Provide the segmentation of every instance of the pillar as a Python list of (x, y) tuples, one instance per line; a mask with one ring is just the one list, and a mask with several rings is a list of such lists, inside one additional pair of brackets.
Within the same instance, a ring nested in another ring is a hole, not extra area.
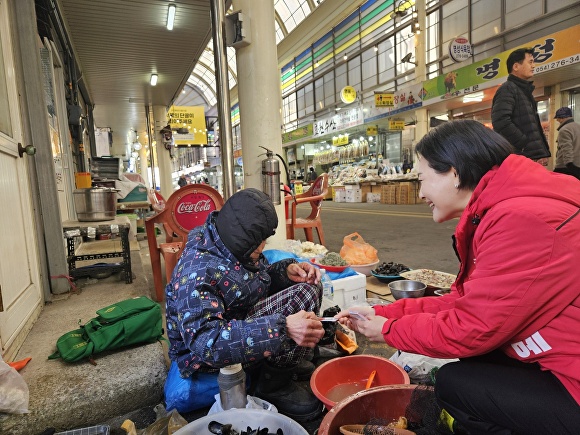
[[(426, 80), (426, 35), (427, 31), (426, 22), (426, 0), (416, 0), (415, 5), (418, 15), (418, 21), (420, 24), (421, 33), (415, 35), (415, 57), (417, 65), (415, 66), (416, 82), (422, 82)], [(429, 127), (428, 108), (420, 108), (415, 111), (416, 118), (415, 135), (415, 143), (417, 143), (422, 137), (428, 133)], [(413, 160), (416, 158), (412, 155)]]
[(167, 200), (174, 190), (172, 179), (172, 168), (170, 151), (166, 149), (163, 143), (163, 138), (160, 132), (162, 128), (166, 126), (168, 122), (167, 117), (167, 108), (164, 106), (153, 106), (154, 130), (156, 144), (156, 160), (159, 171), (159, 183), (162, 196)]
[[(238, 81), (238, 93), (244, 177), (244, 187), (262, 189), (261, 161), (266, 158), (263, 146), (282, 156), (281, 124), (281, 99), (280, 72), (278, 68), (275, 28), (275, 12), (274, 3), (270, 0), (233, 0), (233, 9), (241, 12), (250, 19), (250, 44), (236, 49)], [(279, 222), (276, 234), (269, 239), (268, 244), (281, 245), (286, 239), (284, 203), (275, 206)], [(280, 162), (281, 182), (285, 181), (283, 164)]]
[(152, 185), (149, 179), (148, 170), (148, 161), (147, 152), (149, 149), (149, 144), (148, 146), (149, 141), (147, 141), (147, 144), (141, 146), (139, 153), (139, 172), (143, 179), (144, 179), (144, 183), (147, 187), (151, 187)]

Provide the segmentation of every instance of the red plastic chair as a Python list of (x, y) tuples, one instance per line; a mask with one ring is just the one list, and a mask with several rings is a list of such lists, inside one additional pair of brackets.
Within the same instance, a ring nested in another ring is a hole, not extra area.
[[(291, 214), (286, 220), (287, 239), (295, 239), (295, 230), (299, 228), (304, 229), (306, 240), (314, 243), (313, 229), (316, 229), (321, 246), (325, 244), (321, 218), (320, 213), (322, 204), (328, 192), (328, 176), (325, 172), (317, 178), (312, 184), (310, 188), (307, 192), (297, 195), (294, 198), (286, 196), (285, 199), (291, 204)], [(311, 207), (311, 211), (309, 216), (305, 218), (301, 218), (297, 217), (297, 204), (309, 203)]]
[[(163, 299), (165, 286), (162, 279), (161, 262), (161, 257), (164, 257), (166, 282), (171, 279), (172, 273), (185, 245), (188, 233), (194, 228), (204, 223), (208, 215), (214, 210), (220, 210), (225, 201), (217, 191), (208, 185), (196, 184), (191, 184), (178, 189), (169, 197), (163, 210), (155, 215), (146, 219), (145, 223), (155, 288), (155, 299), (160, 303)], [(166, 235), (166, 243), (158, 243), (155, 232), (155, 224), (162, 224)]]

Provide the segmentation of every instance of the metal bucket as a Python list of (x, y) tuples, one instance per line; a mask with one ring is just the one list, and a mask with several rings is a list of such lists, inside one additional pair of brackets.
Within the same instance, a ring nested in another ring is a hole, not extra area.
[(78, 221), (98, 221), (111, 220), (115, 219), (116, 213), (117, 189), (107, 188), (89, 188), (85, 189), (76, 189), (73, 194)]

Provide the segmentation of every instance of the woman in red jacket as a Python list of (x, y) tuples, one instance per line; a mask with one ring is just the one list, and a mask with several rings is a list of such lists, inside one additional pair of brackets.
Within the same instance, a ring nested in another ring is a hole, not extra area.
[(459, 218), (454, 237), (454, 246), (460, 261), (460, 270), (449, 295), (400, 300), (390, 305), (356, 308), (367, 317), (361, 321), (348, 317), (348, 311), (339, 312), (340, 321), (375, 341), (383, 341), (401, 350), (437, 358), (460, 358), (458, 362), (446, 364), (436, 374), (435, 391), (439, 404), (470, 434), (577, 434), (580, 427), (580, 181), (568, 176), (552, 173), (527, 158), (513, 154), (510, 144), (498, 134), (475, 121), (457, 121), (441, 125), (427, 134), (416, 146), (418, 172), (421, 183), (420, 195), (430, 207), (437, 223)]

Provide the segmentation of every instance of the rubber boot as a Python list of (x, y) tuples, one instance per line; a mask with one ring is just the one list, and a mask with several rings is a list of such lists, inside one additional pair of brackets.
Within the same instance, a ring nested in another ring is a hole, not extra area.
[(310, 378), (316, 367), (312, 362), (305, 360), (301, 360), (299, 364), (292, 369), (292, 381), (306, 381), (310, 380)]
[(322, 403), (309, 391), (303, 387), (295, 383), (292, 379), (296, 368), (279, 368), (272, 365), (268, 362), (264, 362), (254, 395), (276, 406), (279, 412), (297, 421), (302, 422), (313, 420), (321, 414), (323, 407)]

